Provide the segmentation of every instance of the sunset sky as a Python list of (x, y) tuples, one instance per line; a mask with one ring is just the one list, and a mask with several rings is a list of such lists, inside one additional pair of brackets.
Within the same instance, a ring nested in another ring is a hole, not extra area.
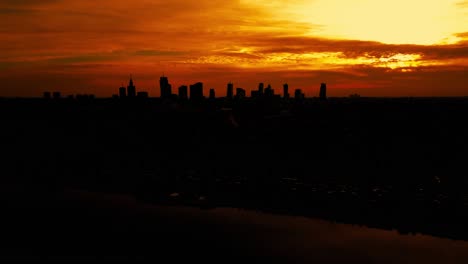
[(327, 82), (330, 96), (346, 96), (355, 92), (365, 96), (468, 96), (468, 1), (452, 0), (204, 0), (0, 0), (0, 96), (40, 96), (44, 90), (60, 91), (64, 94), (91, 93), (101, 96), (110, 96), (133, 75), (137, 90), (146, 90), (153, 96), (159, 96), (159, 77), (164, 73), (174, 87), (201, 81), (205, 83), (205, 95), (209, 88), (216, 88), (218, 96), (224, 96), (226, 84), (231, 81), (249, 91), (256, 88), (259, 82), (269, 83), (279, 92), (283, 83), (288, 83), (292, 89), (302, 88), (308, 96), (316, 96), (321, 82)]

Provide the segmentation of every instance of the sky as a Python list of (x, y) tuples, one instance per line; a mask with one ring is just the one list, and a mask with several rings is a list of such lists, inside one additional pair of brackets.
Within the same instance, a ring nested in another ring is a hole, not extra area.
[(203, 82), (206, 95), (209, 88), (215, 88), (218, 96), (225, 96), (228, 81), (249, 91), (257, 88), (259, 82), (269, 83), (279, 92), (284, 82), (293, 89), (300, 88), (309, 96), (317, 96), (321, 82), (328, 83), (329, 96), (346, 96), (356, 93), (365, 96), (468, 96), (468, 1), (454, 0), (208, 0), (79, 0), (0, 0), (0, 96), (41, 96), (44, 91), (60, 91), (63, 95), (91, 93), (103, 97), (117, 93), (119, 87), (133, 77), (137, 90), (149, 92), (150, 96), (159, 96), (159, 77), (163, 75), (168, 77), (175, 93), (177, 86)]

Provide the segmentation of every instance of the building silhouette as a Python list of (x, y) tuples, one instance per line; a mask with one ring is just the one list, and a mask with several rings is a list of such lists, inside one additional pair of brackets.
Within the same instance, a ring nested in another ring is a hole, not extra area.
[(172, 88), (171, 84), (169, 84), (168, 78), (164, 76), (160, 77), (160, 97), (166, 99), (167, 99), (171, 98), (172, 94)]
[(122, 87), (119, 88), (119, 97), (121, 98), (125, 98), (127, 94), (126, 93), (126, 88), (122, 86)]
[(321, 100), (326, 100), (327, 98), (327, 87), (326, 83), (322, 83), (320, 89), (320, 93), (319, 95)]
[(76, 100), (81, 101), (86, 101), (93, 100), (95, 99), (95, 95), (93, 94), (76, 94), (76, 97), (75, 95)]
[(51, 93), (49, 92), (44, 92), (43, 94), (43, 98), (46, 99), (50, 99), (51, 97)]
[(261, 96), (264, 94), (264, 83), (259, 83), (258, 90), (258, 95)]
[(289, 88), (288, 84), (284, 84), (283, 87), (283, 98), (285, 99), (289, 99), (290, 95), (289, 97)]
[(138, 98), (147, 98), (149, 97), (148, 92), (142, 91), (140, 92), (138, 92), (137, 95)]
[(303, 93), (301, 89), (296, 89), (294, 95), (295, 100), (301, 100), (305, 98), (305, 94)]
[(236, 98), (238, 99), (242, 99), (246, 97), (246, 93), (245, 89), (241, 88), (236, 88)]
[(211, 88), (209, 91), (209, 99), (213, 99), (211, 100), (215, 99), (215, 89)]
[(59, 92), (53, 92), (52, 96), (53, 96), (54, 99), (60, 99), (61, 97), (61, 93)]
[(256, 98), (261, 97), (259, 95), (259, 91), (257, 90), (252, 90), (251, 93), (251, 98)]
[(188, 100), (188, 87), (185, 85), (183, 85), (179, 87), (178, 90), (179, 99), (182, 100)]
[(231, 82), (230, 81), (227, 85), (227, 93), (226, 97), (229, 99), (232, 99), (233, 97), (233, 83)]
[(268, 97), (273, 97), (274, 95), (274, 91), (269, 83), (267, 87), (264, 91), (265, 96)]
[(127, 87), (127, 96), (132, 98), (136, 96), (136, 88), (133, 82), (133, 80), (131, 76), (129, 83), (129, 85)]
[(196, 101), (202, 100), (204, 98), (203, 93), (203, 83), (199, 82), (196, 83), (190, 86), (190, 99)]

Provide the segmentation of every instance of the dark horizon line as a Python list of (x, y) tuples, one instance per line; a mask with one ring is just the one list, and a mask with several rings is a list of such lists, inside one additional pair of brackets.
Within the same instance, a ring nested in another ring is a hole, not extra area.
[[(374, 99), (372, 98), (381, 99), (404, 99), (419, 98), (423, 99), (428, 98), (468, 98), (468, 95), (462, 96), (364, 96), (360, 95), (359, 99)], [(71, 95), (66, 95), (60, 98), (64, 100), (71, 99), (66, 96), (73, 96), (73, 99), (77, 99), (76, 96), (79, 95), (90, 96), (88, 95), (94, 96), (94, 100), (95, 99), (115, 99), (111, 96), (95, 96), (92, 94), (69, 94)], [(44, 96), (0, 96), (0, 99), (44, 99)], [(327, 96), (328, 99), (349, 99), (353, 97), (347, 96)], [(145, 99), (166, 99), (159, 96), (150, 96)], [(307, 97), (307, 96), (303, 99), (321, 99), (317, 96)], [(215, 99), (228, 99), (228, 96), (222, 96), (220, 97), (215, 97)], [(243, 99), (253, 99), (249, 96)], [(206, 97), (204, 98), (207, 100), (210, 98)], [(51, 98), (52, 101), (55, 98)], [(293, 97), (289, 99), (294, 99)]]

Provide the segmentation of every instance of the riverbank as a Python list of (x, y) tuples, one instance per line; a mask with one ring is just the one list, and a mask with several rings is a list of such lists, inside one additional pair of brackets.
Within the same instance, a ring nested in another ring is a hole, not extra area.
[(13, 260), (147, 260), (199, 260), (229, 262), (249, 259), (276, 262), (311, 263), (465, 263), (468, 259), (468, 242), (436, 238), (423, 235), (402, 235), (395, 231), (388, 231), (349, 225), (332, 223), (325, 221), (300, 217), (284, 216), (230, 208), (221, 208), (206, 210), (191, 207), (155, 206), (143, 203), (129, 196), (70, 190), (46, 196), (13, 186), (2, 192), (3, 215), (2, 220), (2, 259)]

